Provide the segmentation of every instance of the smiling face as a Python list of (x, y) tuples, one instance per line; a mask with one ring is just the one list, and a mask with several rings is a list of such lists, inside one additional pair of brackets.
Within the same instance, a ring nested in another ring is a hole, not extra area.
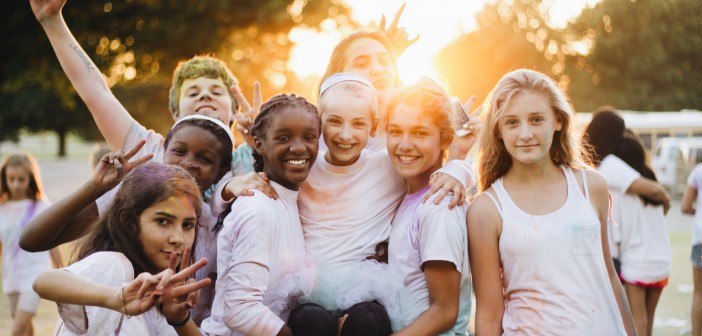
[(210, 78), (202, 76), (192, 79), (188, 79), (184, 81), (180, 89), (179, 108), (179, 114), (178, 118), (193, 114), (203, 114), (220, 120), (229, 125), (232, 118), (232, 98), (229, 93), (227, 88), (221, 78)]
[(10, 199), (15, 200), (21, 200), (27, 198), (29, 195), (29, 186), (31, 177), (29, 171), (23, 167), (19, 165), (11, 165), (6, 167), (6, 180), (5, 182), (9, 190)]
[(326, 161), (333, 165), (340, 166), (346, 166), (354, 163), (359, 157), (362, 150), (368, 142), (373, 122), (369, 100), (355, 94), (337, 90), (338, 94), (324, 93), (332, 94), (325, 98), (324, 110), (322, 116), (323, 139), (328, 149), (325, 155)]
[(224, 174), (221, 167), (222, 154), (222, 145), (214, 134), (197, 126), (191, 125), (187, 125), (174, 132), (168, 143), (168, 146), (165, 151), (164, 163), (168, 164), (177, 165), (185, 169), (196, 180), (201, 191), (207, 190), (213, 183), (216, 180)]
[(263, 158), (265, 171), (271, 180), (291, 190), (298, 190), (300, 184), (306, 179), (317, 156), (320, 132), (317, 116), (301, 107), (284, 107), (284, 109), (271, 118), (262, 137), (254, 137), (256, 150)]
[(530, 164), (539, 163), (552, 160), (549, 155), (555, 131), (561, 131), (562, 125), (551, 107), (547, 96), (529, 91), (524, 91), (511, 98), (500, 117), (498, 126), (501, 138), (514, 163)]
[(428, 184), (430, 175), (441, 166), (442, 162), (441, 152), (447, 148), (451, 142), (441, 143), (441, 130), (434, 122), (432, 118), (426, 114), (418, 107), (401, 103), (393, 109), (389, 115), (387, 129), (387, 148), (395, 170), (408, 182), (408, 193), (416, 192)]
[(364, 77), (371, 81), (376, 90), (381, 91), (395, 88), (396, 71), (392, 62), (392, 58), (385, 47), (377, 40), (370, 38), (359, 38), (351, 43), (345, 53), (345, 62), (343, 68), (343, 72), (348, 72), (355, 73)]
[(159, 270), (163, 270), (169, 267), (170, 254), (174, 251), (178, 253), (177, 265), (181, 262), (184, 248), (192, 245), (195, 238), (195, 229), (197, 221), (196, 211), (191, 198), (181, 195), (173, 195), (164, 200), (153, 204), (142, 212), (139, 218), (140, 232), (140, 239), (143, 249), (144, 256)]

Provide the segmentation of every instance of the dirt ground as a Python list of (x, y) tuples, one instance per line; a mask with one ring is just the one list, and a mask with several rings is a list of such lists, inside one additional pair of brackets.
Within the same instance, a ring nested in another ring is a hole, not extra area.
[[(673, 261), (669, 285), (664, 289), (657, 311), (654, 327), (654, 335), (667, 336), (690, 335), (690, 310), (692, 291), (692, 273), (689, 259), (691, 234), (691, 218), (680, 213), (678, 199), (667, 217)], [(55, 201), (74, 190), (90, 176), (89, 155), (95, 144), (86, 144), (74, 139), (69, 139), (68, 158), (56, 159), (55, 154), (56, 150), (55, 139), (52, 135), (39, 136), (25, 137), (19, 145), (8, 143), (0, 143), (0, 159), (9, 153), (21, 148), (30, 152), (38, 159), (42, 172), (42, 178), (45, 190), (50, 199)], [(34, 320), (35, 335), (53, 335), (57, 315), (56, 306), (51, 302), (43, 301)], [(3, 297), (0, 301), (0, 335), (10, 335), (12, 322), (10, 316), (7, 298)], [(64, 245), (62, 249), (64, 260), (68, 259), (72, 250), (70, 246)]]

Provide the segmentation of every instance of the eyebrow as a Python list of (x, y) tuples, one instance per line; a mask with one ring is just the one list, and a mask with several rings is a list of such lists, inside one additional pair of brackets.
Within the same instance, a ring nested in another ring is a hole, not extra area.
[(160, 215), (171, 218), (176, 218), (176, 216), (168, 212), (162, 211), (160, 211), (155, 213), (156, 215)]

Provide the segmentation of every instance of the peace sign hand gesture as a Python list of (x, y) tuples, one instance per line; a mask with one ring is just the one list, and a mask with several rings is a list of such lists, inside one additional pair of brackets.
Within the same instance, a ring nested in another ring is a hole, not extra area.
[(405, 8), (406, 3), (403, 3), (399, 10), (395, 14), (392, 22), (386, 29), (385, 25), (386, 21), (384, 13), (381, 17), (381, 20), (379, 24), (379, 30), (387, 35), (394, 48), (396, 57), (399, 57), (406, 49), (417, 41), (420, 36), (418, 35), (411, 39), (410, 40), (405, 28), (398, 27), (399, 20)]
[(249, 104), (248, 100), (245, 97), (238, 86), (233, 86), (231, 89), (235, 98), (241, 107), (241, 111), (235, 115), (236, 123), (236, 130), (240, 132), (249, 146), (254, 147), (253, 137), (251, 134), (251, 128), (255, 119), (259, 113), (262, 103), (260, 82), (256, 81), (254, 83), (254, 89), (253, 106)]
[(154, 155), (150, 153), (131, 162), (129, 160), (142, 148), (146, 141), (145, 139), (141, 139), (132, 149), (125, 153), (124, 150), (120, 150), (106, 154), (102, 157), (95, 170), (93, 181), (96, 186), (101, 190), (106, 191), (112, 189), (120, 183), (124, 176), (136, 167), (150, 160)]

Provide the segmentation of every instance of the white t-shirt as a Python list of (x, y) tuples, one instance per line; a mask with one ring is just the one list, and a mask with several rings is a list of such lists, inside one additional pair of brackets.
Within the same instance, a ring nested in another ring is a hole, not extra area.
[(429, 185), (421, 190), (413, 194), (405, 196), (392, 222), (392, 228), (389, 244), (389, 263), (390, 267), (400, 273), (405, 285), (411, 293), (416, 302), (412, 307), (406, 322), (410, 323), (430, 306), (429, 295), (426, 280), (422, 268), (424, 263), (430, 261), (447, 261), (452, 263), (461, 274), (461, 280), (458, 317), (454, 326), (442, 335), (465, 335), (470, 317), (471, 305), (471, 277), (468, 258), (468, 250), (466, 220), (467, 203), (449, 210), (448, 206), (450, 199), (444, 198), (439, 205), (433, 204), (434, 195), (425, 203), (420, 202), (422, 198), (429, 189)]
[(628, 282), (649, 283), (655, 283), (666, 279), (669, 275), (671, 267), (671, 252), (668, 239), (668, 233), (666, 228), (663, 210), (663, 206), (645, 205), (639, 196), (631, 194), (624, 194), (621, 201), (622, 216), (620, 252), (621, 268), (621, 277)]
[(613, 258), (619, 258), (620, 252), (619, 244), (621, 240), (622, 206), (621, 202), (624, 195), (632, 184), (640, 177), (640, 174), (615, 155), (607, 155), (601, 162), (597, 169), (606, 179), (611, 198), (611, 219), (613, 222), (608, 222), (608, 235), (610, 248), (610, 252)]
[(33, 282), (40, 273), (50, 268), (50, 257), (48, 251), (33, 253), (25, 251), (19, 247), (19, 239), (25, 225), (38, 214), (46, 209), (50, 204), (47, 200), (41, 199), (34, 202), (29, 199), (16, 201), (10, 200), (0, 205), (0, 240), (2, 244), (3, 280), (3, 292), (7, 294), (31, 291)]
[(280, 197), (276, 201), (255, 189), (254, 196), (238, 198), (232, 206), (231, 212), (226, 218), (218, 237), (218, 277), (216, 287), (217, 294), (213, 303), (211, 316), (202, 322), (201, 329), (204, 333), (214, 335), (276, 335), (283, 326), (291, 308), (291, 301), (310, 285), (304, 276), (311, 274), (306, 267), (304, 239), (300, 223), (297, 205), (297, 191), (287, 189), (271, 180), (271, 184)]
[[(167, 322), (164, 316), (158, 312), (158, 308), (154, 307), (145, 313), (137, 316), (133, 316), (128, 318), (119, 312), (101, 307), (86, 306), (58, 303), (59, 317), (54, 335), (97, 335), (111, 336), (118, 335), (177, 335), (176, 331)], [(133, 280), (134, 276), (133, 265), (121, 252), (95, 252), (79, 261), (63, 269), (64, 270), (105, 286), (118, 287)]]
[(695, 202), (694, 208), (696, 209), (694, 216), (693, 223), (693, 230), (692, 243), (693, 245), (702, 244), (702, 164), (698, 164), (698, 165), (694, 167), (689, 176), (687, 181), (687, 185), (697, 190), (697, 196)]

